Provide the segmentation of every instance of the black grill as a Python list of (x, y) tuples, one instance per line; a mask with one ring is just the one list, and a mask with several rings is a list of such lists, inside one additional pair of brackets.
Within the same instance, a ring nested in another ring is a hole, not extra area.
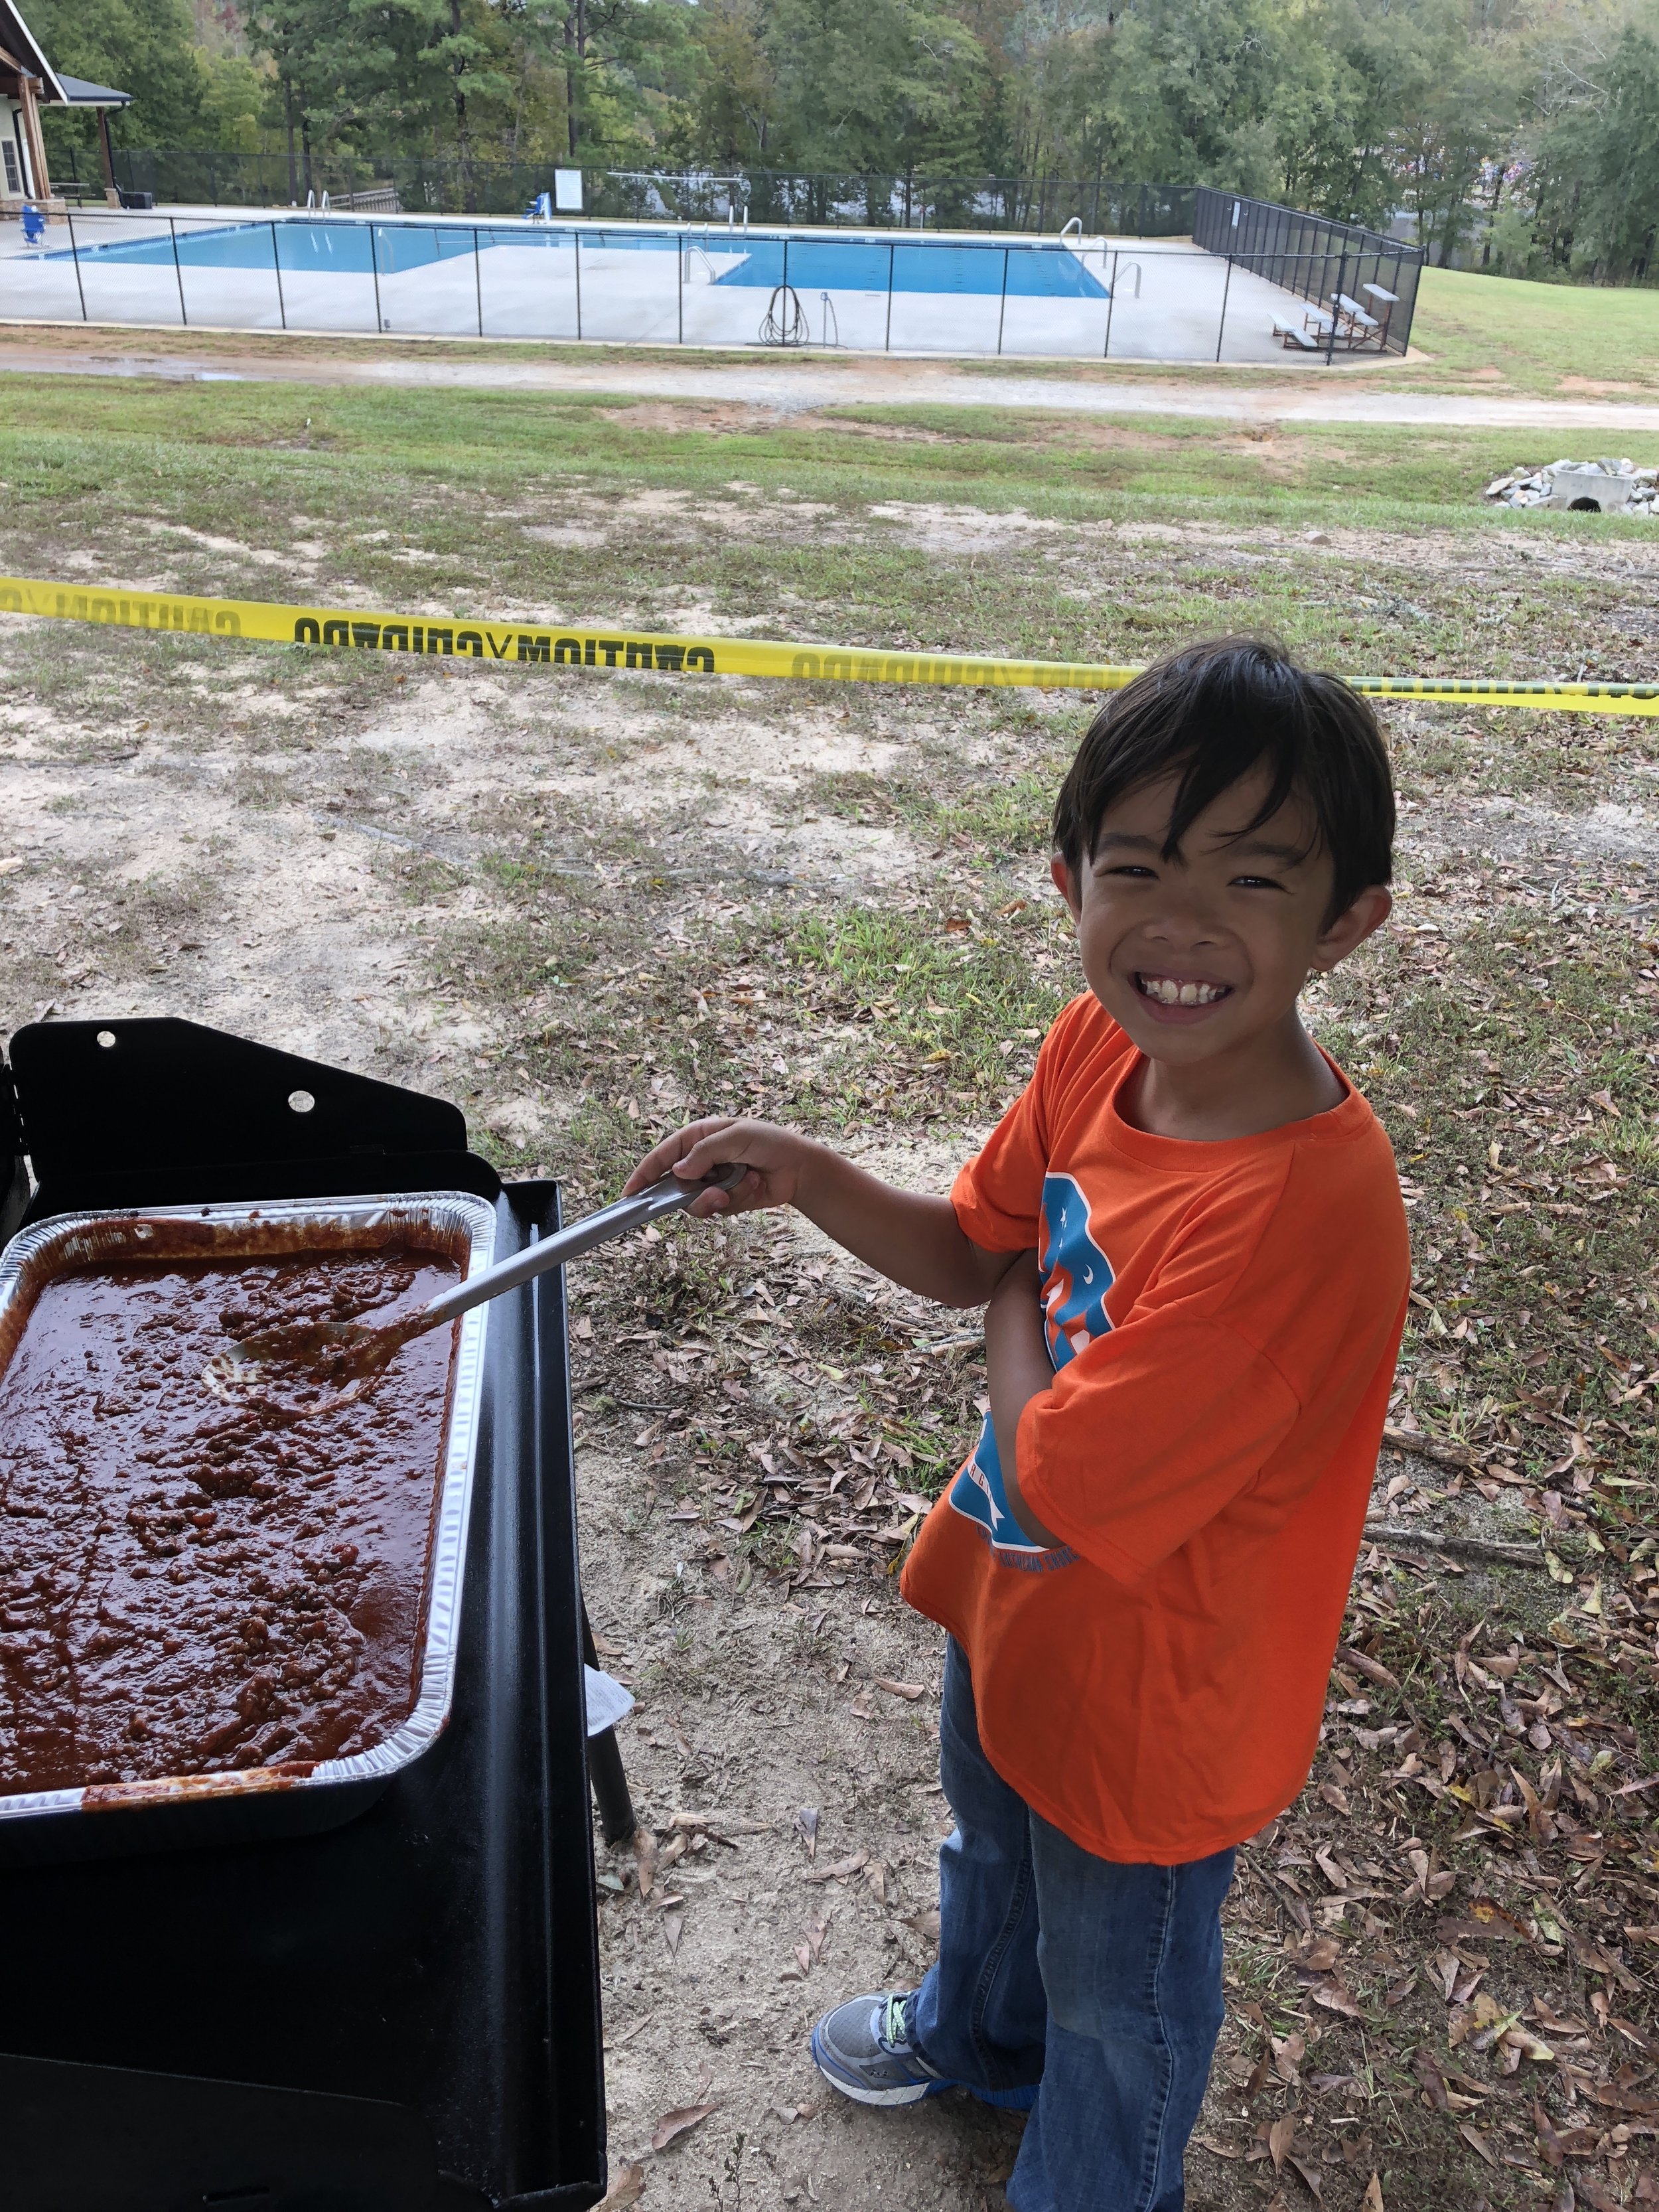
[[(212, 2204), (277, 2212), (458, 2212), (465, 2208), (590, 2207), (605, 2193), (604, 2103), (564, 1304), (556, 1273), (496, 1301), (491, 1314), (453, 1717), (443, 1738), (358, 1818), (329, 1833), (0, 1871), (0, 2156), (7, 2212), (175, 2212)], [(0, 1238), (44, 1216), (82, 1208), (464, 1188), (496, 1204), (501, 1257), (558, 1225), (555, 1183), (506, 1184), (467, 1148), (464, 1118), (453, 1106), (179, 1020), (34, 1024), (16, 1033), (0, 1099)]]

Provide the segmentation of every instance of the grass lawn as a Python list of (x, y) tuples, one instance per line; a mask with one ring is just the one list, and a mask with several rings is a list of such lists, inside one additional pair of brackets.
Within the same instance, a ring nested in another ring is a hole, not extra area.
[[(0, 440), (13, 572), (145, 580), (163, 563), (182, 588), (236, 596), (339, 596), (395, 608), (417, 595), (457, 614), (508, 606), (673, 628), (672, 609), (704, 598), (730, 625), (826, 640), (1115, 659), (1140, 659), (1217, 617), (1273, 629), (1332, 665), (1370, 672), (1551, 674), (1584, 663), (1601, 674), (1640, 672), (1628, 631), (1601, 623), (1623, 597), (1583, 548), (1653, 543), (1651, 523), (1482, 508), (1483, 485), (1534, 441), (1489, 431), (1087, 422), (979, 409), (861, 409), (733, 430), (720, 406), (662, 408), (594, 396), (527, 399), (479, 392), (338, 392), (300, 386), (118, 385), (22, 379), (8, 383), (16, 411)], [(1450, 530), (1467, 573), (1496, 571), (1480, 605), (1369, 580), (1315, 544), (1305, 559), (1203, 549), (1208, 531), (1351, 532), (1358, 523), (1399, 541)], [(939, 538), (961, 505), (1054, 525), (1055, 544), (1013, 568), (965, 554), (943, 602), (925, 514), (939, 507)], [(1179, 562), (1152, 555), (1091, 574), (1085, 548), (1183, 525), (1197, 532)], [(580, 507), (582, 520), (538, 526), (530, 505), (556, 495)], [(1659, 459), (1657, 433), (1630, 440), (1639, 460)], [(823, 530), (791, 528), (809, 509), (837, 518)], [(681, 515), (665, 538), (657, 525), (665, 501)]]
[(1553, 284), (1429, 268), (1422, 273), (1412, 343), (1433, 358), (1434, 368), (1461, 377), (1540, 393), (1589, 398), (1650, 397), (1659, 390), (1659, 289)]
[[(1413, 1228), (1415, 1285), (1393, 1423), (1310, 1789), (1244, 1855), (1229, 1919), (1230, 2021), (1190, 2178), (1194, 2206), (1229, 2212), (1316, 2181), (1330, 2212), (1520, 2207), (1651, 2203), (1659, 1871), (1653, 1840), (1659, 1202), (1659, 870), (1653, 857), (1659, 723), (1399, 705), (1384, 714), (1403, 804), (1395, 924), (1310, 1001), (1310, 1019), (1366, 1088), (1396, 1144)], [(180, 1012), (453, 1097), (502, 1168), (557, 1172), (579, 1206), (607, 1193), (653, 1133), (705, 1108), (786, 1116), (936, 1188), (1013, 1093), (1077, 975), (1068, 923), (1045, 885), (1046, 810), (1091, 701), (434, 664), (0, 621), (0, 1026), (50, 1012)], [(1607, 518), (1486, 513), (1482, 483), (1522, 450), (1512, 434), (1099, 424), (901, 408), (733, 430), (726, 410), (612, 400), (12, 380), (0, 444), (0, 571), (246, 596), (1129, 659), (1218, 630), (1273, 629), (1326, 665), (1375, 671), (1659, 675), (1659, 532)], [(727, 2040), (729, 2000), (786, 2060), (817, 2003), (920, 1968), (937, 1830), (925, 1723), (938, 1652), (895, 1605), (891, 1568), (965, 1445), (984, 1374), (971, 1327), (881, 1288), (789, 1222), (757, 1216), (715, 1231), (675, 1224), (577, 1279), (580, 1427), (595, 1618), (627, 1648), (642, 1709), (629, 1765), (686, 1876), (674, 1934), (619, 1863), (603, 1912), (617, 2143), (700, 2096), (685, 2044)], [(989, 2204), (1012, 2126), (940, 2100), (906, 2136), (815, 2105), (799, 2076), (730, 2090), (719, 2122), (676, 2148), (684, 2202), (789, 2203)], [(721, 1890), (670, 1807), (753, 1808), (781, 1823)], [(823, 1808), (827, 1887), (815, 1887), (783, 1796)]]

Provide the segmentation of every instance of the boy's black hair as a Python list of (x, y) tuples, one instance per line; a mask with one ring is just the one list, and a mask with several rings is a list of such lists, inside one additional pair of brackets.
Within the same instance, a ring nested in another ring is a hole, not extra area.
[(1368, 701), (1334, 677), (1302, 669), (1276, 642), (1230, 636), (1194, 645), (1149, 668), (1104, 705), (1091, 725), (1056, 799), (1053, 828), (1054, 848), (1076, 875), (1092, 854), (1103, 814), (1131, 789), (1174, 773), (1179, 778), (1162, 857), (1170, 860), (1194, 822), (1215, 799), (1259, 766), (1268, 777), (1268, 793), (1246, 830), (1257, 829), (1295, 793), (1307, 799), (1317, 823), (1317, 845), (1331, 855), (1334, 878), (1328, 923), (1346, 910), (1362, 889), (1390, 881), (1395, 810), (1390, 769), (1381, 732)]

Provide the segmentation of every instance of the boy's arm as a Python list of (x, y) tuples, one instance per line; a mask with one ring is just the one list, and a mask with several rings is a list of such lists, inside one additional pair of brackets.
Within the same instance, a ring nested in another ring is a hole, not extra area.
[(697, 1217), (793, 1204), (855, 1256), (901, 1285), (947, 1305), (970, 1306), (985, 1303), (1017, 1255), (980, 1248), (964, 1235), (948, 1197), (908, 1194), (887, 1185), (826, 1147), (791, 1131), (760, 1121), (710, 1119), (684, 1127), (653, 1150), (636, 1167), (624, 1188), (624, 1195), (643, 1188), (672, 1170), (690, 1180), (731, 1163), (744, 1163), (750, 1172), (733, 1193), (709, 1192), (687, 1209)]
[(992, 1419), (1005, 1491), (1015, 1521), (1029, 1539), (1050, 1549), (1063, 1548), (1064, 1541), (1038, 1520), (1022, 1496), (1018, 1478), (1017, 1441), (1020, 1418), (1030, 1399), (1050, 1390), (1055, 1376), (1047, 1346), (1039, 1298), (1040, 1274), (1035, 1250), (1018, 1255), (992, 1294), (986, 1318), (987, 1365)]

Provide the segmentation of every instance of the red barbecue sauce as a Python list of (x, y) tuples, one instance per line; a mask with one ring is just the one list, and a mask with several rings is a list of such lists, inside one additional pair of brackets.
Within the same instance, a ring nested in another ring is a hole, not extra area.
[(439, 1330), (405, 1346), (368, 1397), (295, 1417), (269, 1403), (224, 1404), (202, 1382), (204, 1364), (230, 1340), (293, 1322), (394, 1318), (456, 1282), (459, 1265), (434, 1252), (392, 1247), (371, 1252), (111, 1266), (58, 1275), (41, 1288), (0, 1383), (0, 1795), (147, 1781), (348, 1756), (379, 1743), (408, 1715), (418, 1690), (418, 1638), (444, 1440), (453, 1329)]

